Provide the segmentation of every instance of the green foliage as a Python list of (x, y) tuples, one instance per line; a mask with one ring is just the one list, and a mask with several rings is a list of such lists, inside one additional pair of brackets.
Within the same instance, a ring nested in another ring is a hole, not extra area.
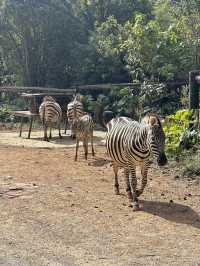
[(192, 110), (178, 110), (175, 115), (172, 115), (168, 116), (167, 121), (164, 126), (164, 131), (166, 135), (166, 141), (167, 151), (170, 155), (175, 156), (177, 156), (186, 149), (186, 150), (192, 148), (197, 142), (198, 144), (199, 134), (198, 130), (192, 129), (190, 129), (191, 125), (195, 123), (193, 112)]
[(188, 101), (189, 97), (189, 89), (188, 85), (186, 85), (182, 87), (181, 90), (181, 95), (180, 99), (182, 107), (185, 109), (189, 108), (189, 99)]
[(138, 117), (138, 108), (137, 110), (138, 104), (138, 99), (137, 97), (133, 97), (129, 88), (125, 87), (123, 88), (116, 88), (110, 91), (110, 93), (104, 98), (100, 97), (103, 99), (104, 108), (107, 110), (111, 110), (117, 115), (126, 116), (131, 117), (137, 119)]
[[(147, 80), (159, 83), (167, 81), (186, 81), (190, 70), (198, 68), (200, 64), (200, 9), (198, 0), (185, 1), (153, 0), (72, 0), (44, 0), (40, 1), (32, 0), (25, 1), (5, 0), (0, 2), (0, 84), (13, 83), (30, 86), (46, 86), (67, 88), (71, 85), (130, 82), (137, 79), (142, 82)], [(119, 104), (119, 111), (126, 114), (126, 110), (122, 110)], [(173, 100), (173, 92), (171, 96)]]
[(10, 122), (14, 121), (13, 120), (13, 116), (11, 114), (11, 109), (8, 109), (10, 108), (6, 106), (2, 106), (1, 108), (0, 106), (0, 122), (7, 122), (5, 123)]
[(82, 95), (81, 97), (81, 101), (83, 104), (84, 109), (85, 111), (93, 114), (94, 112), (94, 100), (92, 96), (90, 95)]
[(139, 97), (140, 111), (141, 115), (143, 115), (148, 112), (154, 112), (163, 115), (169, 114), (174, 112), (177, 108), (179, 101), (179, 100), (175, 92), (175, 90), (173, 90), (169, 87), (167, 87), (164, 83), (160, 83), (144, 82), (141, 87), (140, 91), (139, 92)]

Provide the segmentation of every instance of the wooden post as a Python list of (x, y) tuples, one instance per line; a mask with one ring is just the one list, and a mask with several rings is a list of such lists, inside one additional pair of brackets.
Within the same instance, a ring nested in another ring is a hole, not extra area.
[(20, 126), (19, 138), (20, 136), (21, 138), (22, 132), (22, 130), (24, 117), (21, 117)]
[(200, 70), (197, 70), (189, 72), (189, 108), (192, 109), (199, 109), (199, 89), (200, 85), (198, 77), (200, 76)]
[(32, 115), (30, 118), (30, 122), (28, 135), (28, 139), (30, 139), (30, 137), (32, 129), (33, 119), (34, 119)]
[(195, 116), (196, 122), (194, 125), (193, 122), (190, 126), (190, 128), (196, 127), (199, 128), (199, 99), (200, 81), (200, 70), (197, 70), (189, 72), (189, 108), (193, 110), (193, 115)]

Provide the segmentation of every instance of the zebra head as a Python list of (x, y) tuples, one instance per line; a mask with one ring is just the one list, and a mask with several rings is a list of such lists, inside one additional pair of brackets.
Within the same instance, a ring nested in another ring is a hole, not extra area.
[(167, 162), (167, 158), (165, 154), (165, 135), (162, 126), (161, 122), (158, 116), (154, 114), (149, 114), (148, 121), (146, 121), (149, 125), (150, 126), (150, 130), (148, 132), (148, 136), (147, 136), (150, 149), (154, 157), (157, 158), (157, 162), (159, 166), (164, 166)]

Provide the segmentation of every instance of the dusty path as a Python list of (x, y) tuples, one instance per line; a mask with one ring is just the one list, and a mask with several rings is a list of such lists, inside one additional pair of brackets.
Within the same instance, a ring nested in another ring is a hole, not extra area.
[[(18, 146), (23, 147), (47, 148), (58, 148), (75, 147), (75, 145), (76, 141), (70, 137), (70, 132), (68, 129), (65, 135), (62, 130), (62, 139), (59, 139), (58, 134), (58, 130), (52, 130), (52, 133), (53, 137), (50, 142), (43, 141), (43, 131), (41, 130), (36, 130), (31, 132), (31, 139), (27, 139), (28, 135), (28, 131), (23, 131), (22, 136), (23, 137), (19, 137), (19, 133), (15, 131), (0, 131), (0, 145)], [(100, 131), (94, 131), (94, 145), (104, 145), (106, 132)]]
[[(106, 155), (103, 147), (96, 147), (97, 155), (93, 160), (89, 155), (89, 162), (85, 161), (82, 155), (77, 163), (73, 162), (74, 148), (62, 149), (42, 149), (0, 146), (0, 265), (7, 266), (41, 266), (51, 265), (77, 266), (88, 265), (98, 266), (166, 265), (180, 265), (193, 266), (200, 265), (200, 186), (188, 181), (176, 180), (166, 174), (153, 170), (151, 172), (147, 189), (141, 198), (143, 207), (140, 212), (133, 212), (125, 195), (123, 178), (121, 178), (122, 195), (116, 197), (113, 192), (113, 186), (112, 169), (105, 159)], [(168, 203), (171, 199), (175, 203)]]

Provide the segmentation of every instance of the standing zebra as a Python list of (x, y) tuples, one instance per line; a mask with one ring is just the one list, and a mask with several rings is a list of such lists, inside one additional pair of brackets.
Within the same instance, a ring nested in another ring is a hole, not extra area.
[[(43, 99), (43, 101), (39, 108), (39, 112), (40, 118), (42, 122), (44, 130), (44, 140), (47, 141), (52, 138), (52, 132), (51, 132), (53, 124), (54, 126), (56, 123), (59, 131), (59, 137), (62, 138), (60, 131), (61, 121), (62, 115), (62, 111), (60, 105), (56, 102), (54, 98), (50, 96), (45, 96)], [(50, 128), (49, 139), (47, 135), (47, 130), (49, 126)]]
[(75, 119), (72, 125), (72, 128), (76, 135), (76, 148), (75, 161), (77, 161), (77, 157), (79, 146), (79, 141), (83, 141), (83, 145), (85, 154), (85, 158), (87, 161), (88, 151), (88, 143), (89, 139), (91, 140), (92, 154), (93, 157), (95, 155), (94, 151), (93, 142), (93, 137), (94, 123), (92, 117), (88, 114), (76, 119)]
[(83, 105), (80, 101), (80, 96), (78, 95), (76, 95), (74, 99), (67, 105), (67, 115), (69, 126), (70, 124), (71, 136), (73, 138), (75, 138), (75, 133), (73, 129), (73, 124), (75, 120), (83, 116), (86, 113), (83, 110)]
[[(113, 169), (115, 176), (115, 188), (116, 194), (119, 194), (118, 172), (118, 168), (121, 167), (124, 169), (126, 188), (129, 200), (133, 201), (133, 210), (139, 210), (138, 198), (143, 192), (145, 187), (147, 183), (147, 176), (149, 165), (149, 160), (151, 153), (156, 158), (159, 166), (167, 164), (167, 159), (164, 151), (165, 145), (165, 137), (160, 120), (157, 115), (150, 114), (148, 119), (141, 123), (135, 121), (127, 120), (123, 118), (117, 118), (114, 124), (112, 120), (106, 125), (109, 130), (107, 134), (106, 141), (107, 150), (109, 155), (113, 161)], [(142, 181), (141, 187), (138, 191), (137, 188), (136, 167), (138, 165), (141, 167)], [(130, 173), (130, 179), (128, 178)]]

